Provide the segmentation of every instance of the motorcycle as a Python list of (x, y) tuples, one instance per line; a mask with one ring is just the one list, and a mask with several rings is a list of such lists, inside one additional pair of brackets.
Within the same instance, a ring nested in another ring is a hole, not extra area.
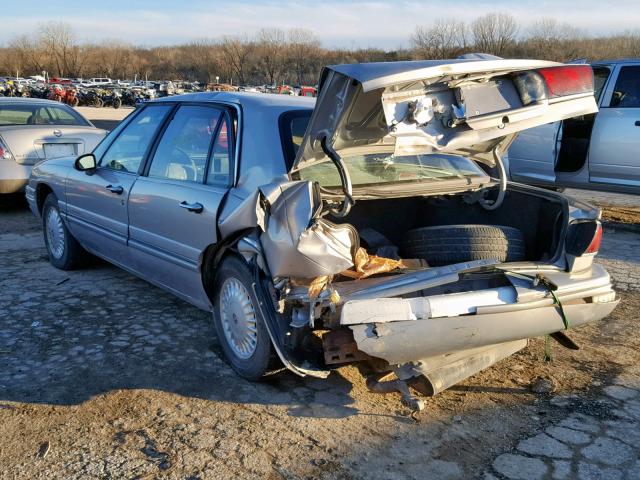
[(112, 89), (114, 90), (106, 91), (101, 97), (103, 102), (103, 106), (111, 106), (115, 109), (119, 109), (122, 105), (122, 95), (120, 91), (116, 89)]
[(79, 104), (84, 106), (101, 107), (103, 106), (103, 102), (98, 93), (95, 89), (82, 89), (79, 93)]

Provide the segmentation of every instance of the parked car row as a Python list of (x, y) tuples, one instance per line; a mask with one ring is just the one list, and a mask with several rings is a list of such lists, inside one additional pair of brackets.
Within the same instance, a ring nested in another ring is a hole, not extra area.
[[(422, 409), (422, 400), (410, 394), (409, 387), (431, 396), (525, 347), (528, 338), (548, 334), (566, 348), (576, 348), (566, 330), (606, 317), (619, 303), (606, 270), (594, 262), (602, 237), (598, 210), (553, 191), (507, 182), (502, 156), (517, 132), (595, 114), (594, 77), (589, 67), (534, 60), (454, 60), (336, 65), (322, 70), (318, 98), (238, 92), (195, 93), (163, 98), (143, 104), (93, 148), (36, 163), (25, 191), (31, 210), (42, 219), (44, 239), (51, 263), (62, 270), (82, 267), (89, 254), (96, 255), (213, 314), (218, 341), (237, 374), (255, 381), (281, 364), (297, 374), (324, 377), (334, 368), (349, 363), (365, 364), (372, 373), (366, 384), (376, 392), (399, 390), (412, 409)], [(499, 178), (490, 178), (484, 167), (496, 167)]]
[(14, 193), (23, 190), (28, 181), (33, 165), (42, 160), (60, 157), (80, 155), (91, 152), (102, 139), (107, 132), (94, 126), (76, 110), (64, 104), (52, 100), (25, 98), (0, 98), (0, 194)]

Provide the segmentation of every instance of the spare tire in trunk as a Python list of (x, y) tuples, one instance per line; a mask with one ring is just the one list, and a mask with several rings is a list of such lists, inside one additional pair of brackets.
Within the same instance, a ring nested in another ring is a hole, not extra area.
[(407, 232), (401, 245), (401, 253), (404, 258), (418, 258), (425, 259), (431, 266), (438, 266), (468, 261), (484, 259), (495, 259), (502, 262), (521, 261), (525, 259), (525, 245), (523, 235), (519, 229), (507, 226), (481, 225), (448, 225), (444, 226), (423, 227), (411, 230)]

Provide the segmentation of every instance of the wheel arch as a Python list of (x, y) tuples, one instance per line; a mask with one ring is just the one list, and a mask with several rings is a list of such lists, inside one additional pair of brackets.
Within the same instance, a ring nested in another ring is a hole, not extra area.
[(237, 251), (237, 242), (258, 229), (245, 229), (233, 233), (220, 242), (214, 243), (207, 246), (204, 250), (201, 256), (201, 277), (203, 288), (212, 304), (214, 300), (213, 290), (215, 277), (218, 266), (227, 255), (234, 255), (246, 262), (243, 256)]
[(52, 187), (46, 183), (42, 182), (37, 184), (35, 191), (35, 201), (38, 213), (42, 217), (42, 212), (44, 205), (44, 203), (49, 194), (55, 193)]

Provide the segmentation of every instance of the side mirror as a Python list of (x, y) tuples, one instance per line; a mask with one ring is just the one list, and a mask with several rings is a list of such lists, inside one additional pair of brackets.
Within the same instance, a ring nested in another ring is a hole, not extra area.
[(89, 153), (78, 157), (75, 162), (74, 166), (77, 170), (82, 171), (89, 171), (97, 169), (96, 157), (91, 153)]

